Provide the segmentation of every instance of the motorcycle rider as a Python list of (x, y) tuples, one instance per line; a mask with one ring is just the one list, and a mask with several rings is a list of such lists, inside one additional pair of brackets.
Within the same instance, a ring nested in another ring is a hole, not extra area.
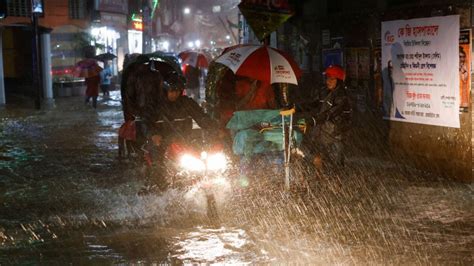
[(305, 153), (314, 165), (319, 169), (323, 167), (332, 166), (340, 167), (344, 165), (344, 159), (343, 142), (351, 126), (352, 110), (350, 101), (344, 84), (345, 76), (345, 71), (340, 65), (331, 65), (325, 70), (326, 82), (325, 87), (317, 93), (316, 97), (312, 102), (305, 104), (300, 104), (297, 108), (301, 111), (300, 116), (305, 118), (309, 127), (308, 133), (303, 140), (303, 148)]
[(209, 139), (213, 139), (212, 136), (217, 134), (217, 124), (205, 114), (202, 108), (192, 99), (184, 95), (185, 84), (183, 78), (175, 72), (173, 72), (164, 77), (162, 85), (164, 96), (159, 106), (150, 110), (142, 116), (146, 127), (146, 135), (148, 140), (144, 147), (146, 160), (149, 166), (153, 165), (154, 171), (160, 179), (164, 178), (163, 174), (165, 170), (162, 163), (167, 147), (176, 139), (186, 140), (186, 137), (190, 134), (193, 127), (193, 120), (206, 132)]

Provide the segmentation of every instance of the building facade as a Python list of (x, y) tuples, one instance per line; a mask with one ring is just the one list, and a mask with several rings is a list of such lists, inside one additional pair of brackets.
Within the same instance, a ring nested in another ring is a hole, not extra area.
[[(39, 40), (41, 64), (41, 90), (43, 99), (53, 99), (52, 84), (53, 75), (65, 73), (72, 70), (68, 67), (73, 63), (69, 58), (77, 56), (74, 51), (76, 47), (72, 47), (70, 34), (87, 28), (90, 16), (87, 11), (87, 2), (83, 0), (72, 0), (68, 1), (54, 0), (44, 0), (43, 13), (39, 15)], [(6, 18), (0, 19), (1, 39), (2, 47), (0, 57), (1, 68), (0, 81), (0, 104), (4, 104), (8, 101), (6, 94), (10, 93), (30, 96), (36, 94), (38, 90), (32, 86), (33, 75), (33, 32), (31, 12), (32, 11), (31, 2), (27, 0), (12, 0), (7, 2)]]

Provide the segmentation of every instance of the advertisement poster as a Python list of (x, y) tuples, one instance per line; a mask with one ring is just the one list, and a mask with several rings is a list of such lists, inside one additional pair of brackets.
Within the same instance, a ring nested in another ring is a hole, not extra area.
[(385, 119), (397, 121), (460, 128), (459, 113), (460, 94), (459, 87), (459, 15), (452, 16), (434, 17), (405, 20), (390, 21), (382, 22), (382, 72), (384, 93), (383, 98), (383, 109)]
[(470, 100), (471, 82), (471, 52), (472, 48), (471, 43), (471, 29), (464, 29), (460, 31), (459, 46), (459, 65), (460, 87), (460, 110), (467, 112), (469, 107)]

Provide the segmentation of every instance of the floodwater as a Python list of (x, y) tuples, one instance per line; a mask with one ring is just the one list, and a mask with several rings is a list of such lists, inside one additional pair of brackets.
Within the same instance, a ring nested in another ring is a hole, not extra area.
[(404, 264), (414, 265), (450, 264), (473, 265), (474, 229), (473, 185), (456, 182), (419, 171), (389, 156), (379, 156), (354, 153), (348, 160), (345, 169), (331, 173), (323, 177), (301, 171), (310, 184), (310, 190), (299, 193), (287, 193), (275, 186), (254, 185), (260, 177), (250, 177), (250, 186), (243, 187), (239, 181), (231, 179), (216, 192), (220, 219), (218, 223), (210, 223), (206, 215), (205, 199), (199, 190), (180, 191), (170, 190), (163, 193), (137, 194), (143, 183), (143, 169), (138, 165), (117, 160), (117, 131), (122, 121), (118, 92), (113, 92), (111, 99), (99, 101), (98, 111), (84, 106), (81, 98), (66, 98), (56, 100), (57, 109), (37, 111), (20, 106), (8, 107), (0, 112), (0, 264), (163, 264), (212, 263), (223, 264), (287, 263), (354, 265), (353, 264)]

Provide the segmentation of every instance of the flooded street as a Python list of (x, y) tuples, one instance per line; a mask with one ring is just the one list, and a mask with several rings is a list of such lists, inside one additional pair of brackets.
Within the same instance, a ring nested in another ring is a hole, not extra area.
[(180, 192), (172, 189), (162, 194), (137, 195), (144, 183), (141, 166), (117, 160), (117, 131), (123, 121), (119, 96), (116, 90), (108, 101), (100, 101), (97, 111), (84, 105), (81, 98), (68, 98), (56, 99), (56, 109), (38, 111), (20, 107), (8, 107), (0, 112), (0, 264), (97, 264), (208, 263), (243, 264), (266, 263), (336, 264), (340, 265), (367, 264), (425, 265), (440, 264), (473, 265), (474, 223), (473, 185), (459, 183), (421, 172), (392, 160), (358, 154), (348, 158), (347, 168), (326, 178), (309, 177), (311, 191), (299, 194), (287, 194), (283, 190), (257, 187), (226, 186), (216, 194), (220, 220), (218, 225), (210, 224), (206, 215), (205, 198), (197, 191)]

